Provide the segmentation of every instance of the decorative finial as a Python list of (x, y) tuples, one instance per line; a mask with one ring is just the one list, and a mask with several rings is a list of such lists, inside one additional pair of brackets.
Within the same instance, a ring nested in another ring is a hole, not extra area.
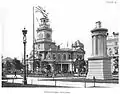
[(96, 24), (96, 28), (101, 28), (101, 21), (97, 21)]

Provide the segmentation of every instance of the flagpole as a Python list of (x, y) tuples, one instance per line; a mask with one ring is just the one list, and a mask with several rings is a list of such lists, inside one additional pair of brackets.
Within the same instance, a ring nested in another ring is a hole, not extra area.
[(33, 7), (33, 73), (34, 71), (34, 67), (35, 59), (34, 55), (35, 57), (35, 46), (34, 42), (35, 38), (34, 35), (35, 37), (34, 30), (34, 5)]

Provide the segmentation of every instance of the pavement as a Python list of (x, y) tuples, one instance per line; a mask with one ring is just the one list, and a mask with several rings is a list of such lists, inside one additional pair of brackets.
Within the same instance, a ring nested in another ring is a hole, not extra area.
[[(94, 83), (90, 82), (89, 83), (81, 82), (77, 82), (63, 81), (58, 80), (60, 81), (55, 81), (58, 79), (74, 79), (79, 77), (64, 77), (50, 78), (36, 77), (27, 77), (27, 84), (36, 85), (43, 85), (52, 86), (61, 87), (74, 88), (108, 88), (119, 87), (119, 84), (111, 83), (95, 83), (95, 87), (94, 87)], [(19, 75), (16, 75), (18, 76), (16, 77), (20, 79), (7, 79), (1, 81), (5, 81), (9, 83), (21, 83), (22, 84), (23, 83), (23, 79), (21, 78), (24, 78)], [(14, 78), (14, 75), (7, 75), (6, 77), (10, 78)]]

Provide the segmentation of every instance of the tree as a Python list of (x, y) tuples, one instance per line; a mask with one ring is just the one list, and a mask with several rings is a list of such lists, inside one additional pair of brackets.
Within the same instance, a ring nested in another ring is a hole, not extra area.
[(17, 58), (14, 58), (13, 61), (14, 68), (17, 70), (19, 70), (23, 69), (23, 64), (19, 61), (21, 60), (17, 60)]
[(51, 66), (49, 65), (47, 65), (46, 68), (50, 73), (51, 70)]
[(117, 57), (114, 61), (113, 66), (114, 66), (114, 70), (113, 73), (118, 73), (119, 68), (118, 61), (119, 63), (119, 59)]
[(83, 60), (82, 57), (83, 56), (78, 56), (75, 61), (74, 64), (75, 70), (77, 67), (78, 71), (78, 75), (81, 75), (79, 74), (86, 71), (85, 67), (86, 65), (84, 58)]
[(44, 61), (42, 61), (41, 64), (41, 68), (46, 68), (48, 64), (48, 62)]
[(52, 65), (53, 69), (54, 72), (58, 72), (59, 70), (58, 64), (57, 61), (54, 61)]
[(13, 67), (13, 66), (10, 61), (7, 60), (5, 65), (5, 69), (8, 71), (12, 69)]

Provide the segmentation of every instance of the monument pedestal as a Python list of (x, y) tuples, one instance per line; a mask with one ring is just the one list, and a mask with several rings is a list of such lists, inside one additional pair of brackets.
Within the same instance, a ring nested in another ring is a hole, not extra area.
[(104, 28), (101, 28), (101, 22), (99, 21), (97, 22), (96, 23), (96, 28), (92, 30), (91, 29), (92, 37), (92, 57), (90, 58), (88, 58), (88, 71), (87, 78), (89, 79), (93, 79), (94, 76), (96, 79), (112, 79), (111, 66), (111, 61), (109, 57), (107, 55), (107, 48), (106, 50), (107, 46), (106, 41), (108, 29)]
[(101, 56), (96, 57), (98, 56), (94, 57), (88, 58), (89, 64), (88, 62), (89, 66), (89, 70), (87, 71), (89, 71), (87, 75), (87, 79), (93, 79), (94, 76), (96, 79), (112, 79), (111, 68), (111, 63), (110, 58), (106, 57), (101, 57), (103, 56), (99, 57)]

